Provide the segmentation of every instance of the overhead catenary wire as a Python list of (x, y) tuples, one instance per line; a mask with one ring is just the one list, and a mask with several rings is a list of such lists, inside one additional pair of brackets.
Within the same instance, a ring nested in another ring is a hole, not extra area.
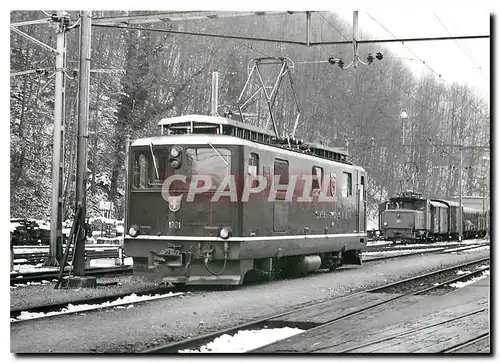
[[(134, 30), (155, 32), (188, 35), (228, 39), (235, 39), (251, 41), (289, 44), (302, 45), (306, 46), (308, 44), (303, 41), (290, 40), (284, 39), (276, 39), (253, 37), (238, 36), (232, 35), (219, 34), (196, 32), (175, 30), (148, 28), (117, 25), (110, 25), (92, 24), (93, 27), (97, 27)], [(380, 39), (358, 40), (357, 44), (379, 43), (423, 41), (430, 41), (464, 39), (473, 39), (490, 38), (490, 35), (471, 35), (467, 36), (445, 37), (404, 38), (394, 39)], [(352, 41), (347, 40), (345, 41), (333, 41), (309, 42), (309, 46), (333, 45), (352, 44)]]
[[(343, 33), (322, 15), (321, 12), (318, 12), (319, 16), (323, 18), (325, 22), (333, 28), (347, 41), (352, 42), (346, 37), (345, 37)], [(322, 40), (323, 42), (323, 39)]]
[[(481, 67), (476, 65), (475, 63), (466, 51), (461, 47), (459, 43), (455, 40), (454, 42), (457, 46), (468, 59), (470, 62), (479, 73), (484, 77), (484, 74)], [(443, 22), (438, 16), (435, 12), (434, 15), (439, 22), (450, 36), (453, 36), (449, 30), (447, 28)]]
[[(443, 78), (441, 74), (437, 72), (431, 67), (422, 59), (406, 46), (403, 41), (402, 45), (406, 48), (421, 62), (443, 81), (446, 85), (450, 87), (450, 86), (449, 82), (445, 79)], [(373, 20), (381, 27), (392, 36), (395, 38), (397, 37), (389, 30), (378, 21), (371, 15), (368, 13), (366, 14)], [(475, 110), (479, 112), (483, 117), (487, 118), (487, 116), (480, 110), (476, 107), (472, 106)], [(464, 39), (463, 38), (457, 37), (457, 38), (452, 40), (460, 39)]]
[[(440, 78), (447, 83), (444, 79), (441, 74), (437, 72), (428, 65), (424, 60), (419, 57), (409, 48), (402, 41), (402, 45), (411, 53), (430, 70)], [(367, 15), (393, 37), (397, 38), (394, 34), (385, 27), (369, 13), (366, 13)]]

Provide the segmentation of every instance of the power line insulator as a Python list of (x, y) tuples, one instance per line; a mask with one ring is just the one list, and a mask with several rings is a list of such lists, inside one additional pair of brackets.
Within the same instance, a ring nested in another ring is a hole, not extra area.
[(367, 63), (370, 64), (373, 62), (374, 58), (372, 54), (373, 53), (368, 53), (368, 55), (366, 59)]
[(383, 58), (383, 57), (382, 53), (378, 52), (376, 53), (376, 57), (378, 60), (382, 60)]
[(331, 56), (328, 60), (328, 61), (330, 64), (335, 65), (337, 61), (337, 59), (332, 57)]
[(344, 63), (342, 59), (339, 59), (338, 64), (341, 69), (343, 69)]

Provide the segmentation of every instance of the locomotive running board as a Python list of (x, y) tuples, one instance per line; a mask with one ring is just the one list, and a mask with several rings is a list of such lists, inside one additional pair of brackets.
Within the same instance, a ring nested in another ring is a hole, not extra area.
[(366, 239), (365, 241), (359, 241), (362, 242), (366, 242), (367, 237), (367, 233), (347, 233), (343, 234), (327, 234), (305, 235), (268, 236), (242, 237), (232, 237), (227, 240), (225, 240), (219, 237), (201, 236), (170, 236), (162, 235), (158, 236), (148, 235), (140, 235), (136, 237), (131, 237), (129, 234), (124, 237), (129, 240), (159, 240), (163, 241), (167, 240), (178, 241), (197, 241), (203, 240), (203, 242), (218, 242), (233, 241), (237, 242), (248, 241), (283, 240), (308, 239), (329, 238), (356, 237)]

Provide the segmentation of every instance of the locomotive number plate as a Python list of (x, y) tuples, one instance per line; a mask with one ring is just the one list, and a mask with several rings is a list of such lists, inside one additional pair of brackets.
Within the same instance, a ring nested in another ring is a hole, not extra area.
[(169, 221), (168, 223), (169, 229), (180, 229), (181, 227), (181, 222), (179, 221)]

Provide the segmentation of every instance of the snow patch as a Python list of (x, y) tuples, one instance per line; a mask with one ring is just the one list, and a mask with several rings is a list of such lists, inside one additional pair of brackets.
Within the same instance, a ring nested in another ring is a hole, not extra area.
[(427, 252), (438, 251), (442, 249), (440, 248), (427, 248), (423, 249), (415, 249), (411, 250), (403, 249), (386, 251), (382, 251), (364, 252), (361, 254), (364, 256), (370, 256), (389, 255), (394, 255), (396, 254), (401, 255), (412, 254), (422, 252)]
[(367, 242), (366, 246), (377, 246), (386, 245), (390, 245), (393, 243), (390, 241), (380, 240), (378, 241), (371, 241)]
[(204, 345), (198, 350), (181, 350), (177, 353), (243, 353), (257, 348), (286, 338), (303, 332), (305, 331), (297, 328), (284, 327), (284, 328), (254, 330), (242, 330), (238, 332), (233, 336), (225, 334)]
[(485, 278), (490, 275), (490, 271), (488, 270), (481, 273), (483, 274), (479, 276), (466, 281), (457, 281), (459, 282), (449, 284), (449, 286), (456, 288), (462, 288), (475, 282)]
[(134, 306), (132, 303), (153, 300), (181, 295), (184, 293), (181, 292), (176, 293), (170, 292), (166, 294), (145, 295), (139, 296), (132, 294), (115, 300), (111, 302), (107, 301), (100, 304), (80, 304), (78, 305), (68, 304), (67, 308), (57, 311), (45, 313), (34, 313), (27, 311), (23, 311), (15, 318), (11, 318), (10, 321), (14, 322), (22, 320), (28, 320), (40, 318), (77, 312), (94, 310), (102, 308), (111, 307), (122, 305), (131, 304), (126, 308), (130, 308)]

